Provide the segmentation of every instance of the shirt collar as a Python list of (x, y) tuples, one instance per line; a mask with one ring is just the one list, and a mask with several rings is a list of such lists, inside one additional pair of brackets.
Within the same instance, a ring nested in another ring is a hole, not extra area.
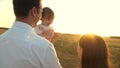
[(24, 22), (19, 21), (15, 21), (13, 25), (13, 28), (18, 28), (31, 31), (34, 33), (35, 33), (35, 32), (32, 27), (28, 24), (27, 24)]

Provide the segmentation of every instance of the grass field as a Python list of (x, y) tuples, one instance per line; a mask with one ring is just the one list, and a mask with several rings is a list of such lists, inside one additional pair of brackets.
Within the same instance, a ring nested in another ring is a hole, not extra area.
[[(56, 49), (58, 56), (63, 67), (64, 68), (79, 68), (80, 63), (79, 59), (77, 55), (76, 49), (78, 40), (80, 36), (81, 35), (77, 35), (65, 34), (60, 34), (59, 38), (55, 41), (54, 45)], [(112, 38), (108, 37), (104, 37), (105, 41), (107, 42), (108, 46), (110, 49), (111, 56), (111, 60), (115, 68), (120, 68), (120, 39)]]
[[(78, 63), (80, 63), (76, 50), (78, 40), (80, 36), (81, 35), (70, 34), (66, 34), (58, 33), (56, 34), (60, 37), (59, 38), (58, 37), (54, 43), (55, 48), (57, 52), (58, 57), (62, 66), (64, 67), (62, 68), (79, 68), (80, 64)], [(120, 39), (119, 38), (115, 38), (105, 37), (104, 38), (108, 45), (110, 49), (111, 56), (111, 60), (115, 68), (120, 68)], [(5, 32), (6, 29), (0, 29), (0, 34), (4, 32)]]
[(0, 34), (4, 33), (7, 29), (8, 28), (0, 28)]

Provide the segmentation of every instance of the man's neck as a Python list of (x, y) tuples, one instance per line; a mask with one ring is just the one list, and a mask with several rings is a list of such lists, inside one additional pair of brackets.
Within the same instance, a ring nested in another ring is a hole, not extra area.
[(27, 19), (28, 18), (18, 18), (17, 16), (16, 21), (20, 21), (29, 25), (32, 27), (34, 27), (35, 26), (32, 21)]

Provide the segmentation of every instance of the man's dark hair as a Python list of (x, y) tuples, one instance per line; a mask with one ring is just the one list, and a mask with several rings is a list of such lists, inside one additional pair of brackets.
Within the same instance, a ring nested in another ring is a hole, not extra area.
[(40, 3), (41, 0), (13, 0), (13, 4), (14, 12), (16, 17), (23, 17), (23, 18), (28, 16), (28, 14), (29, 10), (33, 8), (33, 7), (37, 7), (36, 8), (39, 13)]

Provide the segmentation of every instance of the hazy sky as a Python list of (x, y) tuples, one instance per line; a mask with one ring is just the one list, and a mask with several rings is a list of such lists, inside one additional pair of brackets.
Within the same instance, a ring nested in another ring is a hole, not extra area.
[[(119, 27), (120, 19), (120, 0), (43, 0), (43, 7), (45, 6), (49, 6), (55, 13), (55, 17), (54, 21), (52, 25), (54, 28), (56, 32), (69, 33), (78, 34), (89, 33), (93, 33), (101, 35), (115, 35), (120, 36), (120, 25)], [(15, 18), (13, 13), (12, 4), (12, 0), (0, 0), (0, 26), (3, 27), (11, 27)]]

